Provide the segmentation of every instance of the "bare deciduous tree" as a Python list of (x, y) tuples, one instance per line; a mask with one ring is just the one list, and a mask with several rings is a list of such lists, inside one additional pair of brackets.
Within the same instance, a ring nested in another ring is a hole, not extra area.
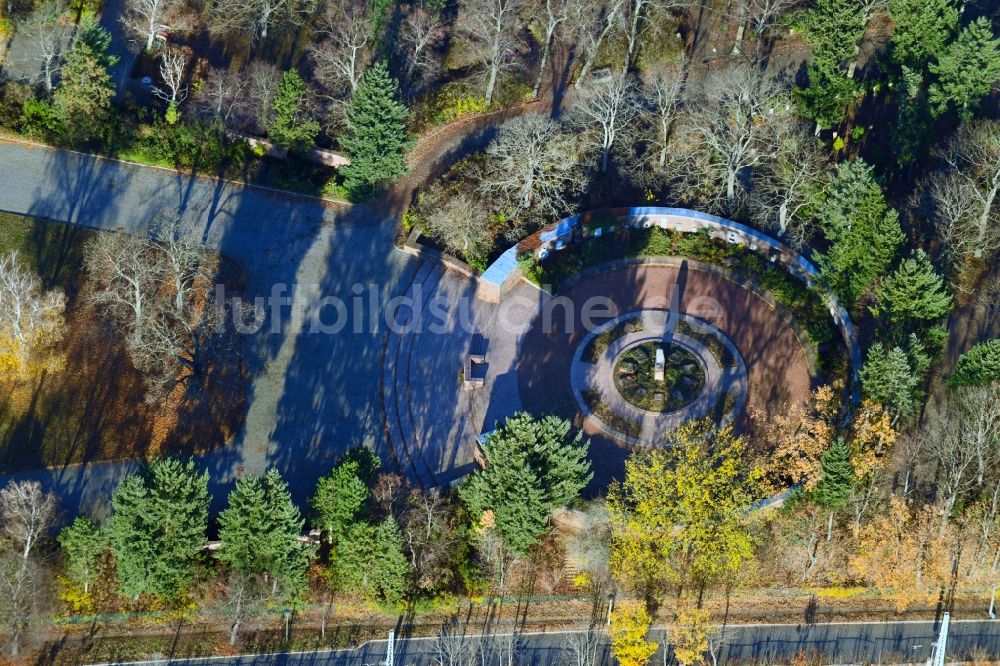
[(687, 117), (686, 153), (682, 163), (695, 189), (709, 191), (709, 198), (717, 200), (720, 194), (724, 196), (724, 210), (730, 213), (737, 209), (739, 200), (745, 192), (745, 184), (750, 170), (775, 158), (779, 149), (776, 135), (788, 121), (790, 107), (786, 98), (786, 92), (777, 82), (755, 68), (741, 65), (712, 73), (706, 80), (703, 94)]
[(250, 125), (255, 133), (264, 134), (272, 119), (272, 105), (279, 84), (281, 80), (281, 73), (273, 64), (261, 61), (254, 61), (243, 73), (247, 80), (248, 116)]
[(433, 591), (442, 589), (451, 581), (453, 574), (448, 565), (454, 547), (459, 541), (459, 535), (456, 529), (456, 519), (452, 506), (435, 490), (425, 492), (413, 490), (407, 499), (407, 509), (403, 517), (402, 529), (417, 586), (422, 590)]
[(160, 75), (163, 82), (163, 87), (156, 86), (152, 87), (152, 91), (155, 95), (169, 104), (178, 105), (187, 98), (188, 90), (184, 83), (184, 77), (187, 64), (187, 58), (183, 52), (178, 49), (166, 48), (161, 54), (161, 61), (159, 69)]
[(881, 472), (877, 471), (870, 474), (853, 486), (846, 502), (846, 507), (850, 512), (854, 534), (859, 533), (863, 525), (876, 509), (885, 502), (887, 486), (885, 477)]
[(61, 12), (59, 3), (51, 1), (41, 3), (34, 11), (28, 19), (19, 23), (17, 29), (19, 34), (28, 40), (32, 50), (20, 59), (38, 63), (39, 67), (37, 74), (30, 79), (32, 83), (41, 82), (44, 86), (47, 93), (51, 93), (54, 86), (54, 79), (59, 70), (63, 53), (67, 43), (67, 29), (58, 22)]
[(619, 23), (619, 30), (624, 36), (626, 47), (622, 71), (627, 72), (633, 65), (642, 39), (652, 26), (657, 18), (665, 14), (686, 8), (689, 4), (688, 0), (623, 0), (616, 13)]
[(193, 293), (196, 289), (201, 289), (214, 278), (219, 268), (218, 256), (185, 238), (180, 218), (166, 217), (162, 219), (151, 241), (159, 249), (167, 267), (166, 275), (173, 293), (173, 308), (175, 317), (187, 320), (195, 314), (190, 311), (198, 302), (200, 296)]
[(764, 48), (769, 37), (771, 31), (778, 23), (784, 14), (802, 3), (801, 0), (737, 0), (735, 7), (735, 17), (738, 24), (737, 34), (731, 55), (740, 55), (742, 51), (742, 42), (748, 25), (756, 37), (756, 43), (752, 59), (754, 63), (760, 62), (764, 54)]
[(226, 597), (226, 606), (232, 617), (230, 628), (229, 642), (231, 646), (235, 645), (242, 625), (246, 620), (254, 615), (258, 604), (268, 599), (268, 590), (269, 586), (265, 585), (259, 575), (251, 575), (237, 571), (232, 571), (227, 576), (225, 585)]
[(445, 25), (439, 13), (431, 11), (423, 7), (413, 5), (406, 12), (403, 18), (399, 38), (399, 44), (404, 62), (402, 87), (408, 96), (412, 97), (418, 87), (414, 81), (420, 81), (420, 87), (427, 86), (440, 66), (439, 60), (435, 52), (446, 36)]
[(586, 573), (594, 588), (600, 590), (608, 590), (612, 584), (610, 564), (611, 548), (611, 526), (606, 504), (600, 500), (588, 504), (582, 513), (583, 523), (580, 530), (567, 542), (567, 558), (581, 571)]
[(479, 61), (484, 69), (485, 84), (484, 95), (487, 104), (492, 104), (498, 77), (502, 72), (518, 66), (516, 55), (521, 43), (519, 32), (521, 26), (520, 13), (524, 5), (524, 0), (469, 0), (461, 5), (458, 25), (459, 33), (471, 44), (473, 56)]
[(324, 36), (323, 40), (310, 47), (310, 54), (315, 66), (315, 78), (328, 92), (332, 99), (343, 100), (353, 93), (373, 54), (371, 19), (369, 3), (362, 1), (341, 2), (329, 3), (317, 29), (317, 33)]
[(812, 212), (819, 204), (828, 171), (826, 157), (818, 144), (807, 129), (797, 124), (788, 124), (785, 129), (779, 128), (774, 139), (777, 150), (772, 159), (765, 162), (755, 171), (750, 201), (751, 213), (760, 227), (775, 229), (780, 237), (794, 247), (802, 247), (807, 243), (812, 231)]
[(470, 666), (476, 662), (476, 649), (457, 621), (453, 620), (443, 625), (435, 640), (434, 646), (437, 663), (441, 666)]
[(557, 31), (568, 19), (570, 7), (570, 2), (566, 0), (538, 0), (537, 8), (544, 34), (538, 74), (532, 92), (532, 97), (537, 98), (549, 59), (553, 41)]
[(953, 263), (957, 263), (963, 255), (970, 254), (978, 259), (987, 257), (1000, 248), (1000, 217), (998, 201), (1000, 190), (1000, 123), (984, 120), (965, 123), (940, 156), (947, 167), (944, 171), (933, 175), (929, 184), (929, 192), (934, 210), (934, 217)]
[(62, 334), (65, 299), (61, 290), (44, 291), (40, 279), (20, 263), (16, 250), (0, 256), (0, 334), (5, 334), (27, 351), (39, 342), (59, 340)]
[(562, 649), (561, 663), (565, 666), (597, 666), (600, 662), (599, 658), (603, 641), (603, 634), (594, 625), (568, 634), (564, 638)]
[(516, 666), (519, 662), (517, 657), (525, 644), (517, 625), (513, 625), (507, 630), (482, 636), (478, 643), (478, 657), (481, 664), (494, 664), (498, 666)]
[(183, 5), (176, 0), (127, 0), (125, 10), (121, 20), (123, 25), (143, 44), (144, 50), (148, 51), (152, 49), (157, 33), (168, 26), (173, 29), (181, 28), (184, 22), (182, 17)]
[(1000, 462), (1000, 387), (994, 385), (961, 390), (955, 394), (943, 413), (931, 425), (922, 439), (922, 450), (937, 465), (939, 494), (943, 504), (941, 527), (943, 533), (955, 504), (963, 494), (983, 484), (987, 470), (992, 471)]
[(177, 385), (204, 378), (215, 344), (219, 341), (220, 307), (213, 299), (212, 279), (217, 269), (218, 256), (179, 236), (177, 222), (168, 222), (154, 238), (116, 234), (101, 234), (88, 244), (85, 253), (90, 301), (104, 313), (111, 324), (127, 337), (127, 347), (133, 364), (144, 373), (148, 389), (147, 398), (151, 400), (163, 395)]
[(599, 164), (602, 173), (607, 171), (610, 156), (615, 144), (639, 113), (636, 82), (630, 75), (623, 73), (614, 73), (600, 80), (593, 81), (581, 91), (579, 100), (574, 108), (579, 124), (588, 129), (591, 144), (595, 146), (600, 155)]
[(238, 73), (216, 68), (211, 68), (193, 96), (192, 101), (197, 111), (201, 116), (218, 120), (226, 130), (233, 130), (249, 121), (249, 105), (248, 82), (244, 76)]
[(444, 244), (448, 250), (462, 255), (468, 260), (482, 259), (489, 248), (493, 237), (483, 203), (464, 192), (446, 192), (437, 186), (433, 186), (421, 199), (420, 208), (424, 212), (428, 234)]
[(32, 561), (33, 552), (52, 524), (56, 515), (57, 499), (51, 494), (43, 492), (39, 483), (26, 481), (18, 482), (11, 481), (0, 493), (0, 529), (11, 550), (8, 554), (0, 554), (0, 585), (3, 589), (0, 599), (0, 612), (4, 617), (9, 635), (9, 649), (12, 657), (19, 656), (21, 639), (35, 614), (43, 581), (38, 574), (36, 563)]
[[(291, 21), (298, 15), (308, 13), (312, 7), (312, 0), (215, 0), (210, 9), (209, 31), (215, 36), (228, 36), (248, 33), (253, 41), (266, 39), (272, 26)], [(149, 2), (155, 0), (143, 0)]]
[(684, 82), (685, 60), (671, 65), (654, 67), (644, 73), (643, 90), (646, 102), (643, 111), (646, 123), (653, 130), (648, 141), (651, 148), (654, 168), (661, 170), (666, 167), (670, 136), (681, 105)]
[(582, 180), (579, 167), (581, 160), (577, 146), (576, 137), (564, 132), (556, 121), (541, 115), (524, 115), (502, 124), (495, 140), (486, 149), (487, 160), (479, 178), (479, 191), (485, 198), (493, 198), (508, 217), (520, 216), (528, 211), (537, 216), (546, 217), (560, 215), (566, 210), (566, 194), (578, 189)]
[(90, 300), (106, 312), (126, 331), (131, 345), (140, 345), (148, 321), (154, 316), (155, 305), (154, 297), (164, 270), (162, 257), (146, 239), (136, 236), (109, 233), (97, 235), (85, 248), (85, 265), (91, 287)]
[(569, 0), (567, 12), (567, 30), (579, 53), (577, 58), (581, 61), (574, 85), (579, 90), (584, 84), (601, 49), (618, 23), (624, 0)]

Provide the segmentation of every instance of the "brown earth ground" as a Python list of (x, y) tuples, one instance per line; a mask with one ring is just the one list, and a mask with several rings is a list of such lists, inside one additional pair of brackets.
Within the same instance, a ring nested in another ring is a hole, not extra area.
[[(167, 454), (187, 456), (225, 445), (240, 431), (245, 413), (246, 371), (238, 349), (232, 348), (234, 362), (209, 364), (202, 391), (188, 393), (183, 385), (154, 403), (146, 403), (143, 376), (132, 364), (118, 334), (89, 307), (82, 292), (85, 275), (82, 266), (84, 244), (100, 232), (0, 212), (0, 251), (17, 250), (27, 265), (38, 271), (47, 288), (61, 288), (67, 296), (66, 330), (57, 350), (61, 363), (27, 382), (0, 381), (0, 470), (34, 469), (79, 463), (139, 458), (152, 459)], [(245, 280), (239, 267), (224, 258), (217, 279), (238, 292)]]
[[(593, 297), (607, 297), (621, 314), (655, 306), (663, 309), (676, 284), (681, 311), (709, 322), (722, 331), (740, 351), (746, 364), (749, 380), (747, 405), (743, 415), (758, 412), (769, 414), (785, 412), (795, 403), (807, 399), (812, 386), (805, 354), (795, 334), (772, 307), (758, 296), (722, 276), (683, 267), (641, 265), (611, 270), (584, 278), (558, 295), (571, 305), (575, 326), (569, 326), (562, 307), (553, 308), (551, 331), (546, 332), (543, 317), (539, 316), (525, 336), (519, 362), (518, 384), (523, 406), (534, 413), (555, 413), (571, 418), (591, 437), (591, 456), (596, 462), (594, 488), (603, 488), (614, 477), (620, 478), (628, 450), (582, 418), (572, 394), (569, 379), (572, 357), (588, 331), (580, 324), (583, 305)], [(744, 416), (736, 425), (744, 432), (749, 426), (749, 419)], [(596, 324), (608, 320), (594, 317)]]

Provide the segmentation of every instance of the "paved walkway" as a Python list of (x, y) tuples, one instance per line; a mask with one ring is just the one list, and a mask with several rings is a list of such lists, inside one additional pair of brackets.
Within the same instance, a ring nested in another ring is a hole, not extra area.
[[(268, 295), (275, 285), (300, 285), (300, 291), (340, 297), (350, 304), (354, 285), (363, 285), (366, 300), (385, 300), (398, 294), (417, 267), (414, 259), (393, 248), (394, 219), (377, 219), (364, 207), (332, 209), (302, 198), (271, 195), (225, 183), (58, 150), (0, 143), (0, 209), (93, 228), (142, 233), (158, 211), (180, 212), (191, 236), (239, 261), (248, 274), (250, 295)], [(378, 379), (385, 325), (368, 321), (356, 331), (349, 327), (335, 336), (316, 332), (310, 325), (315, 300), (302, 318), (292, 317), (289, 305), (281, 308), (247, 344), (253, 377), (245, 429), (234, 444), (199, 458), (211, 473), (216, 509), (239, 473), (259, 473), (274, 465), (287, 476), (300, 501), (306, 497), (317, 477), (326, 472), (343, 450), (356, 445), (367, 445), (387, 460), (391, 455), (384, 432)], [(135, 463), (96, 463), (12, 476), (40, 480), (61, 496), (67, 516), (83, 511), (101, 514), (120, 478), (137, 467)]]
[[(317, 331), (311, 323), (323, 303), (312, 297), (300, 317), (293, 317), (290, 303), (278, 308), (246, 345), (252, 378), (244, 430), (231, 445), (196, 458), (211, 473), (212, 511), (223, 509), (225, 498), (238, 476), (275, 467), (287, 478), (295, 500), (304, 502), (319, 479), (348, 448), (366, 445), (391, 466), (395, 456), (383, 409), (382, 366), (389, 339), (385, 320), (370, 315), (407, 291), (421, 262), (393, 247), (396, 215), (415, 189), (491, 139), (497, 125), (518, 114), (545, 111), (540, 101), (480, 117), (466, 117), (422, 139), (408, 157), (412, 171), (386, 197), (370, 206), (328, 207), (313, 199), (247, 188), (225, 181), (125, 163), (57, 149), (0, 140), (0, 210), (40, 217), (72, 225), (134, 233), (147, 232), (154, 215), (165, 211), (181, 215), (190, 237), (239, 261), (248, 276), (248, 296), (267, 296), (276, 285), (298, 286), (298, 295), (339, 297), (346, 304), (360, 303), (359, 309), (350, 308), (351, 325), (335, 335)], [(36, 479), (60, 496), (67, 518), (83, 512), (99, 517), (107, 512), (112, 492), (126, 475), (140, 468), (136, 461), (63, 466), (55, 469), (0, 475), (0, 486), (10, 479)], [(499, 408), (489, 402), (461, 429), (448, 432), (445, 414), (462, 406), (446, 399), (441, 410), (426, 410), (422, 432), (438, 470), (468, 460), (469, 446), (462, 437), (487, 419), (506, 417), (509, 400)], [(512, 371), (499, 381), (495, 395), (518, 395)], [(422, 373), (423, 381), (438, 387), (446, 386), (435, 372)], [(426, 343), (437, 353), (455, 350), (438, 340)], [(419, 391), (408, 397), (418, 411), (424, 399)], [(321, 319), (335, 317), (327, 307)]]
[[(406, 311), (399, 330), (389, 334), (382, 374), (382, 394), (389, 440), (403, 469), (424, 486), (450, 483), (475, 469), (476, 436), (521, 409), (516, 377), (519, 341), (538, 313), (541, 291), (522, 282), (499, 305), (475, 299), (475, 284), (444, 269), (439, 262), (424, 261), (406, 292)], [(473, 344), (481, 345), (486, 357), (484, 386), (468, 389), (463, 386), (462, 368)]]

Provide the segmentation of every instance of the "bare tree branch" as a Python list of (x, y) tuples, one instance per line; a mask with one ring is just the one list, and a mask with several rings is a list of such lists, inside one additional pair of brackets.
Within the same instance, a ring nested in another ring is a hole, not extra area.
[(814, 210), (819, 206), (828, 171), (826, 157), (808, 128), (791, 122), (783, 128), (779, 128), (774, 139), (777, 150), (771, 159), (761, 164), (754, 174), (753, 186), (750, 196), (750, 211), (759, 226), (766, 229), (774, 229), (781, 238), (796, 248), (805, 246), (811, 236)]
[[(252, 41), (265, 40), (271, 27), (277, 24), (291, 22), (297, 14), (308, 14), (311, 10), (313, 0), (215, 0), (209, 11), (209, 32), (217, 36), (229, 36), (248, 32)], [(157, 0), (142, 0), (149, 3)]]
[(192, 101), (199, 115), (218, 120), (225, 129), (232, 130), (248, 123), (252, 114), (248, 91), (249, 83), (242, 74), (211, 67), (202, 83), (197, 89)]
[(62, 12), (61, 5), (54, 0), (50, 0), (40, 4), (27, 20), (18, 23), (17, 32), (32, 44), (32, 50), (20, 59), (39, 63), (40, 70), (29, 79), (33, 83), (42, 82), (47, 93), (51, 93), (54, 86), (54, 79), (60, 68), (63, 53), (67, 45), (69, 32), (59, 21)]
[(983, 120), (963, 124), (958, 133), (939, 155), (947, 166), (944, 172), (933, 176), (930, 182), (930, 196), (935, 207), (934, 218), (949, 246), (948, 250), (953, 259), (964, 254), (971, 254), (978, 259), (987, 257), (1000, 248), (1000, 205), (997, 198), (1000, 193), (1000, 122)]
[(776, 159), (780, 144), (775, 138), (788, 121), (790, 108), (786, 92), (777, 82), (758, 70), (744, 65), (734, 67), (712, 73), (706, 80), (702, 96), (692, 104), (692, 111), (686, 116), (684, 145), (681, 162), (689, 189), (706, 194), (707, 203), (719, 206), (723, 212), (734, 214), (746, 192), (746, 184), (753, 168)]
[(371, 42), (371, 17), (369, 3), (359, 0), (353, 0), (343, 3), (337, 2), (329, 3), (316, 31), (325, 38), (310, 47), (310, 54), (315, 67), (315, 77), (332, 99), (345, 100), (354, 92), (361, 77), (372, 56), (374, 48)]
[(567, 0), (569, 4), (567, 10), (567, 30), (579, 53), (580, 65), (574, 85), (578, 91), (583, 86), (601, 49), (618, 23), (625, 0)]
[(17, 482), (11, 481), (0, 493), (0, 529), (4, 538), (12, 547), (11, 554), (0, 554), (0, 612), (9, 633), (8, 644), (12, 658), (19, 655), (21, 638), (30, 625), (38, 607), (38, 599), (45, 581), (38, 575), (36, 563), (32, 561), (32, 555), (55, 519), (57, 507), (56, 497), (51, 494), (43, 492), (38, 482)]
[(439, 13), (431, 11), (423, 7), (413, 5), (406, 12), (403, 18), (399, 38), (399, 44), (404, 62), (402, 87), (408, 96), (413, 97), (418, 87), (414, 81), (420, 81), (420, 88), (427, 87), (441, 66), (435, 51), (444, 40), (446, 35), (445, 24)]
[(575, 137), (563, 131), (556, 121), (540, 115), (526, 115), (510, 120), (501, 127), (496, 138), (487, 148), (485, 166), (480, 174), (478, 190), (486, 198), (493, 198), (508, 217), (521, 216), (528, 212), (544, 218), (563, 214), (567, 206), (567, 194), (580, 188), (582, 179), (579, 167), (581, 160)]
[(636, 82), (632, 76), (624, 73), (614, 73), (600, 80), (593, 81), (580, 91), (580, 97), (573, 109), (581, 126), (590, 130), (589, 140), (599, 153), (600, 171), (604, 174), (607, 170), (612, 149), (639, 113)]
[(175, 29), (182, 27), (186, 24), (183, 15), (184, 5), (176, 0), (126, 0), (125, 11), (121, 19), (123, 26), (142, 42), (144, 51), (152, 50), (157, 33), (168, 27)]
[(518, 67), (516, 55), (521, 43), (519, 32), (521, 25), (519, 14), (524, 5), (524, 0), (469, 0), (460, 7), (458, 27), (459, 32), (470, 44), (474, 57), (478, 59), (484, 69), (485, 81), (484, 96), (487, 104), (492, 104), (498, 77), (502, 72)]
[(184, 77), (188, 58), (178, 49), (165, 48), (162, 53), (159, 71), (164, 87), (162, 88), (156, 86), (152, 87), (152, 91), (155, 95), (169, 104), (179, 105), (187, 98), (188, 90), (184, 83)]

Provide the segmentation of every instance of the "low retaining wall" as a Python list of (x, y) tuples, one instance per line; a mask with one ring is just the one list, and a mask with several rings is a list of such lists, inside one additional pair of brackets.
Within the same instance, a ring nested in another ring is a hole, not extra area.
[[(657, 207), (633, 207), (586, 212), (563, 219), (533, 234), (509, 249), (482, 274), (480, 281), (500, 300), (521, 277), (517, 262), (518, 253), (533, 252), (540, 260), (569, 246), (574, 237), (581, 238), (584, 226), (593, 238), (612, 232), (623, 223), (634, 228), (648, 228), (655, 227), (685, 233), (707, 232), (711, 237), (745, 246), (766, 256), (769, 261), (782, 264), (787, 270), (811, 287), (820, 273), (812, 263), (781, 241), (748, 226), (716, 216), (683, 208)], [(850, 358), (851, 366), (851, 401), (856, 404), (860, 401), (860, 388), (859, 375), (862, 359), (855, 329), (848, 313), (833, 293), (824, 290), (824, 299), (831, 317), (840, 332)], [(616, 222), (605, 227), (595, 224), (599, 216), (608, 216)]]
[(430, 246), (420, 243), (421, 234), (418, 229), (413, 229), (407, 238), (402, 249), (409, 254), (432, 261), (440, 262), (446, 268), (458, 273), (474, 282), (476, 286), (476, 297), (485, 301), (499, 303), (501, 296), (501, 291), (493, 285), (482, 280), (476, 270), (464, 262), (448, 254)]

